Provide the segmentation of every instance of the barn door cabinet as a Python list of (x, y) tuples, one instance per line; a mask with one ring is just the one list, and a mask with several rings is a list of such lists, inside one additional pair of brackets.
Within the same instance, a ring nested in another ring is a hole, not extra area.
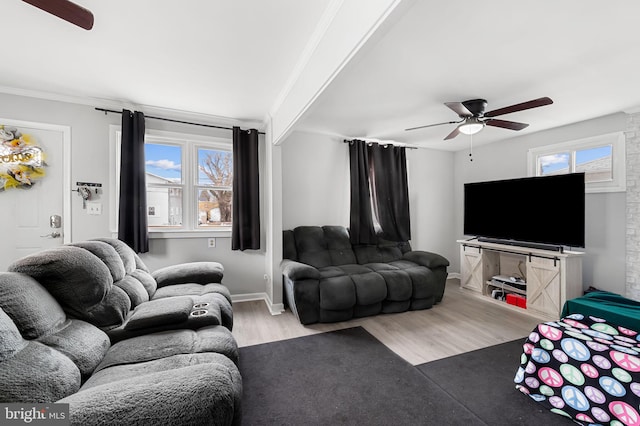
[[(461, 287), (481, 294), (492, 299), (495, 290), (526, 297), (526, 310), (553, 319), (559, 318), (565, 301), (582, 295), (582, 252), (567, 251), (563, 252), (485, 242), (459, 240), (460, 247)], [(493, 277), (510, 278), (520, 278), (518, 287), (509, 285), (508, 280), (497, 281)]]

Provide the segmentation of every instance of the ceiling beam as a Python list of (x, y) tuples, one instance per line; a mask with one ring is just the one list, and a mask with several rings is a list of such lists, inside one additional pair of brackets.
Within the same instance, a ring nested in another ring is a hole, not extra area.
[(272, 126), (272, 143), (278, 145), (288, 136), (295, 124), (318, 98), (326, 88), (347, 64), (366, 43), (401, 3), (408, 4), (414, 0), (334, 0), (329, 5), (292, 74), (266, 119)]

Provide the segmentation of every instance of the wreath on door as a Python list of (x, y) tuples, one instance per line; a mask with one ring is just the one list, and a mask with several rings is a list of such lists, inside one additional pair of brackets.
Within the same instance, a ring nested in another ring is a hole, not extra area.
[(34, 185), (36, 181), (45, 175), (44, 168), (46, 165), (43, 152), (41, 148), (35, 145), (32, 137), (27, 134), (23, 134), (16, 128), (3, 125), (0, 125), (0, 191), (15, 188), (29, 189)]

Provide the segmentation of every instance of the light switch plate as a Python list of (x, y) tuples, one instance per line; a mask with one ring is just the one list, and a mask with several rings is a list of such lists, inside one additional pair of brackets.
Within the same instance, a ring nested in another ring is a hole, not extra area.
[(102, 213), (102, 203), (96, 202), (87, 202), (86, 204), (86, 208), (87, 214), (92, 215), (101, 215)]

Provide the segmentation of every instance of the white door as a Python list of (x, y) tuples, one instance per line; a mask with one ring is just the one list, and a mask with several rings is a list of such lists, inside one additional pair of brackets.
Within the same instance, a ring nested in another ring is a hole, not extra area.
[[(30, 188), (8, 188), (0, 192), (0, 233), (2, 240), (0, 247), (0, 271), (5, 271), (12, 262), (26, 255), (43, 249), (57, 246), (71, 241), (70, 228), (70, 197), (71, 193), (70, 178), (70, 127), (5, 119), (0, 118), (0, 124), (8, 128), (15, 128), (24, 135), (29, 135), (33, 146), (41, 148), (45, 164), (43, 177), (36, 180)], [(54, 219), (59, 216), (59, 226)]]

